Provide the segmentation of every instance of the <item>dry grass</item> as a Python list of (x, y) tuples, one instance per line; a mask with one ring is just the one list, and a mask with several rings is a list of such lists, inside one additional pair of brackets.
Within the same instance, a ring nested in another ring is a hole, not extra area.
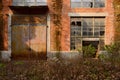
[(108, 62), (102, 62), (98, 60), (92, 59), (79, 59), (75, 60), (51, 60), (31, 61), (12, 61), (8, 63), (1, 62), (0, 65), (0, 80), (120, 80), (120, 65), (114, 66), (113, 66)]

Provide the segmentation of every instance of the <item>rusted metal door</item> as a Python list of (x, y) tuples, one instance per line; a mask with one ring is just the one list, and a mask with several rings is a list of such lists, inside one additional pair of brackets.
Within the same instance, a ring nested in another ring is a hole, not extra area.
[(46, 37), (47, 39), (46, 30), (47, 30), (46, 27), (46, 16), (44, 15), (38, 15), (40, 16), (34, 15), (13, 15), (12, 18), (12, 57), (15, 58), (24, 58), (37, 59), (35, 58), (39, 59), (46, 58)]

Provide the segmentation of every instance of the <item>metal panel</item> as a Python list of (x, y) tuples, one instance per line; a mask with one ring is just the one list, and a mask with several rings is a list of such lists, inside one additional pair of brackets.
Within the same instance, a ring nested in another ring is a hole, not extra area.
[[(30, 26), (30, 34), (29, 32), (30, 36), (30, 41), (29, 39), (30, 43), (30, 48), (33, 50), (31, 51), (37, 55), (46, 54), (46, 26)], [(35, 30), (35, 32), (32, 31)]]
[(28, 45), (29, 47), (29, 34), (28, 30), (29, 30), (27, 25), (27, 27), (25, 26), (19, 26), (21, 27), (17, 26), (12, 26), (12, 53), (15, 54), (19, 54), (17, 55), (22, 54), (29, 54)]
[(45, 15), (39, 16), (34, 15), (30, 16), (26, 15), (28, 16), (24, 15), (19, 15), (15, 16), (12, 16), (12, 55), (16, 57), (16, 56), (18, 57), (22, 57), (37, 58), (46, 58), (46, 36), (47, 38), (46, 33), (46, 17)]

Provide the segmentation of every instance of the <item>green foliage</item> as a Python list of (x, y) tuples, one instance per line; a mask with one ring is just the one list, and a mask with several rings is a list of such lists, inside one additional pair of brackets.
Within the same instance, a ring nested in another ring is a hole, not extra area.
[(20, 61), (18, 61), (13, 64), (15, 65), (21, 65), (25, 63), (21, 61)]
[(113, 0), (114, 12), (114, 23), (115, 31), (115, 35), (114, 40), (116, 41), (120, 41), (120, 0)]
[(62, 12), (63, 0), (53, 0), (52, 3), (52, 7), (53, 9), (56, 13), (53, 14), (54, 17), (53, 22), (55, 27), (55, 31), (54, 36), (55, 34), (54, 38), (55, 42), (55, 47), (56, 51), (61, 51), (61, 37), (62, 25), (61, 21), (62, 17)]
[(103, 53), (99, 54), (98, 58), (102, 61), (106, 61), (109, 57), (110, 56), (106, 53)]
[(5, 66), (5, 64), (1, 63), (0, 64), (0, 68), (4, 68)]
[(112, 57), (116, 56), (114, 57), (116, 57), (120, 55), (120, 42), (116, 42), (116, 43), (110, 45), (106, 45), (105, 48), (106, 51), (110, 54), (111, 54)]
[(106, 45), (105, 48), (105, 49), (108, 53), (109, 58), (108, 59), (113, 65), (120, 62), (120, 42), (116, 42), (116, 43), (110, 45)]
[(83, 53), (83, 57), (93, 57), (91, 58), (95, 57), (96, 52), (95, 54), (96, 50), (95, 47), (94, 47), (91, 45), (87, 46), (83, 46), (82, 49)]

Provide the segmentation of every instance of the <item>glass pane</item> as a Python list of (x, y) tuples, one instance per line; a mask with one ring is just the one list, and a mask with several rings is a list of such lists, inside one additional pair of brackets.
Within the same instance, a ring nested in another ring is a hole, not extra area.
[(87, 36), (87, 32), (83, 32), (83, 36)]
[(95, 20), (94, 26), (96, 27), (100, 27), (103, 26), (104, 28), (105, 24), (105, 19), (103, 18), (97, 18), (93, 19)]
[(77, 26), (81, 26), (81, 21), (78, 21), (76, 22)]
[(81, 32), (79, 31), (77, 31), (76, 35), (79, 36), (81, 36)]
[(35, 0), (38, 2), (47, 2), (47, 0)]
[(74, 20), (73, 22), (72, 20), (71, 25), (74, 26), (76, 25)]
[(95, 6), (94, 4), (95, 8), (104, 7), (105, 7), (105, 3), (104, 0), (95, 0), (95, 4), (94, 2)]
[(81, 2), (83, 0), (71, 0), (71, 2)]
[(23, 0), (26, 2), (35, 2), (35, 0)]
[(71, 37), (71, 42), (74, 42), (75, 40), (75, 38), (73, 37)]
[(100, 31), (100, 36), (104, 36), (105, 31)]
[(99, 32), (100, 30), (99, 26), (98, 28), (97, 26), (95, 29), (94, 27), (94, 31)]
[(71, 50), (74, 50), (75, 48), (75, 38), (73, 37), (71, 37), (71, 41), (70, 46), (71, 44)]
[(85, 27), (83, 27), (83, 31), (87, 31), (87, 28)]
[(93, 32), (88, 32), (88, 36), (93, 36)]
[(99, 27), (99, 22), (95, 20), (94, 25), (94, 27)]
[(83, 18), (83, 27), (93, 27), (93, 19), (91, 18)]
[(99, 32), (94, 32), (94, 36), (96, 37), (99, 37)]
[(100, 27), (100, 31), (105, 31), (105, 27)]
[(81, 7), (81, 2), (72, 2), (71, 5), (72, 8)]
[(82, 7), (87, 7), (92, 8), (93, 6), (93, 1), (91, 0), (83, 0), (82, 3)]
[(23, 2), (25, 0), (13, 0), (13, 2)]
[(87, 29), (89, 30), (87, 31), (92, 32), (93, 31), (93, 27)]
[(36, 4), (39, 5), (46, 5), (47, 4), (47, 0), (35, 0), (37, 1)]
[(13, 0), (13, 5), (16, 6), (23, 6), (24, 4), (24, 0)]
[(75, 31), (71, 31), (71, 36), (75, 36)]

